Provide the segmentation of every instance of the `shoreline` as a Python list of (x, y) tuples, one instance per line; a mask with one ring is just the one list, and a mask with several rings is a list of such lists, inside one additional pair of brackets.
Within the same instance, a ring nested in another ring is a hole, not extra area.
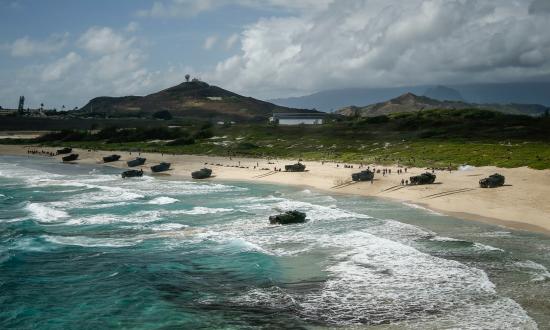
[[(212, 168), (214, 176), (207, 180), (214, 181), (218, 180), (277, 184), (316, 189), (327, 193), (376, 197), (415, 205), (429, 210), (458, 218), (550, 235), (550, 170), (535, 170), (523, 167), (515, 168), (479, 167), (464, 171), (436, 171), (436, 185), (400, 186), (401, 180), (427, 171), (420, 168), (408, 168), (407, 173), (397, 174), (398, 165), (386, 166), (367, 164), (361, 170), (357, 164), (350, 164), (355, 168), (344, 168), (341, 163), (305, 161), (306, 172), (272, 172), (274, 167), (280, 168), (296, 162), (295, 160), (273, 159), (269, 160), (252, 158), (191, 155), (165, 155), (153, 153), (141, 153), (147, 160), (146, 165), (134, 169), (142, 168), (144, 172), (150, 174), (150, 166), (163, 160), (172, 163), (172, 171), (155, 176), (191, 179), (190, 173), (204, 167)], [(77, 163), (109, 166), (127, 170), (126, 160), (135, 158), (139, 152), (117, 151), (91, 151), (75, 149), (79, 156)], [(365, 169), (366, 166), (391, 169), (391, 175), (376, 174), (374, 182), (362, 182), (338, 185), (350, 181), (352, 173)], [(48, 147), (13, 145), (0, 145), (0, 155), (27, 155), (28, 148), (55, 152), (56, 148)], [(506, 185), (500, 188), (484, 189), (478, 187), (478, 180), (496, 172), (506, 175)], [(121, 154), (121, 160), (104, 164), (100, 158), (113, 153)], [(271, 170), (262, 170), (258, 168), (268, 168)], [(60, 156), (54, 157), (60, 160)]]

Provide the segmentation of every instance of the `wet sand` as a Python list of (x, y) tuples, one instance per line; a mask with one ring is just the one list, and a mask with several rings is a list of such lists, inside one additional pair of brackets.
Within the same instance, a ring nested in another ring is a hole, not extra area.
[[(434, 171), (437, 176), (436, 184), (416, 186), (401, 186), (401, 180), (427, 171), (420, 168), (408, 168), (407, 173), (397, 174), (398, 166), (387, 166), (366, 164), (360, 169), (358, 164), (350, 164), (355, 168), (344, 168), (343, 164), (304, 161), (306, 172), (297, 173), (272, 171), (276, 168), (284, 168), (285, 164), (295, 163), (295, 160), (272, 159), (234, 158), (211, 156), (183, 155), (165, 155), (153, 153), (140, 153), (148, 160), (142, 168), (146, 173), (150, 173), (150, 166), (163, 161), (172, 163), (172, 170), (158, 175), (189, 178), (192, 171), (205, 167), (212, 168), (214, 177), (207, 180), (225, 180), (248, 181), (308, 187), (325, 191), (329, 193), (349, 194), (387, 198), (420, 206), (442, 213), (470, 220), (485, 222), (512, 228), (546, 233), (550, 235), (550, 170), (535, 170), (524, 167), (509, 169), (493, 167), (480, 167), (462, 171)], [(102, 157), (115, 153), (122, 155), (121, 160), (104, 165), (127, 168), (126, 161), (140, 155), (136, 152), (91, 151), (76, 149), (73, 151), (80, 155), (78, 163), (93, 164), (103, 164)], [(350, 182), (352, 173), (365, 169), (369, 166), (378, 169), (391, 169), (391, 175), (376, 174), (374, 182)], [(478, 181), (482, 178), (497, 172), (507, 177), (505, 186), (493, 189), (479, 189)], [(0, 145), (0, 155), (27, 155), (28, 146)], [(30, 147), (37, 150), (54, 151), (56, 148)], [(62, 156), (56, 156), (60, 161)]]

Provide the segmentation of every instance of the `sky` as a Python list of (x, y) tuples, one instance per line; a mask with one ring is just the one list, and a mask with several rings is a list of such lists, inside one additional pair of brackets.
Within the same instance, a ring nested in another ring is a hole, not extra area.
[(0, 0), (0, 107), (15, 108), (20, 95), (25, 95), (29, 107), (70, 108), (83, 106), (94, 96), (145, 95), (181, 83), (187, 73), (204, 81), (244, 95), (265, 99), (303, 95), (322, 90), (352, 87), (385, 87), (411, 85), (550, 80), (550, 0), (156, 0)]

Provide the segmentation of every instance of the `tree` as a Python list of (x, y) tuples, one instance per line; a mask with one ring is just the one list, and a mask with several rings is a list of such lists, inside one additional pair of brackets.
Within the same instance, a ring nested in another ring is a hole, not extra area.
[(173, 118), (172, 114), (169, 111), (165, 110), (160, 110), (162, 111), (158, 111), (153, 114), (153, 118), (158, 119), (169, 120)]
[(191, 75), (187, 74), (185, 76), (186, 82), (189, 82), (190, 76)]

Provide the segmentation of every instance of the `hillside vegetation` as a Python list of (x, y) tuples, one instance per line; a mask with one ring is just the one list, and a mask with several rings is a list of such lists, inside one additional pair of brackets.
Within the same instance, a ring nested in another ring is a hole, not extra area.
[(377, 103), (363, 107), (351, 106), (340, 109), (336, 113), (349, 117), (370, 117), (382, 115), (387, 115), (395, 113), (412, 112), (441, 109), (458, 110), (471, 109), (490, 110), (510, 114), (539, 116), (549, 111), (549, 108), (541, 105), (533, 104), (517, 104), (513, 103), (507, 104), (484, 104), (468, 103), (461, 101), (441, 101), (425, 96), (419, 96), (411, 93), (407, 93), (385, 102)]
[(91, 100), (77, 112), (91, 116), (148, 116), (159, 111), (168, 111), (176, 117), (217, 120), (255, 121), (263, 121), (271, 116), (273, 112), (308, 112), (312, 110), (294, 109), (275, 105), (271, 103), (240, 95), (202, 81), (195, 80), (188, 82), (184, 82), (178, 85), (146, 96), (98, 97)]
[(413, 113), (402, 113), (351, 120), (335, 121), (321, 126), (275, 126), (263, 124), (214, 125), (204, 122), (189, 122), (177, 128), (125, 129), (110, 128), (95, 132), (70, 130), (44, 136), (34, 141), (19, 141), (23, 143), (37, 143), (99, 149), (156, 151), (160, 152), (261, 157), (277, 157), (354, 162), (398, 163), (411, 166), (456, 166), (467, 164), (476, 166), (493, 165), (504, 167), (527, 166), (538, 169), (550, 168), (550, 119), (546, 117), (536, 118), (525, 116), (509, 115), (491, 111), (469, 109), (465, 110), (430, 110)]

